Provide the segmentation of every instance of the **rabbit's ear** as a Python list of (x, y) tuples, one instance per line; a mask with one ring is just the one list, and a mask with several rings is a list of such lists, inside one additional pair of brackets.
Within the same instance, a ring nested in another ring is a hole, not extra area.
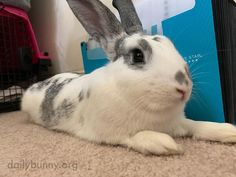
[(96, 40), (101, 43), (102, 46), (106, 52), (110, 60), (113, 60), (115, 56), (115, 41), (119, 39), (124, 37), (126, 34), (122, 27), (121, 23), (119, 21), (111, 11), (102, 3), (98, 0), (67, 0), (68, 3), (73, 12), (89, 34)]
[(132, 2), (132, 0), (113, 0), (113, 5), (118, 11), (120, 15), (122, 24), (126, 32), (130, 35), (134, 34), (135, 33), (143, 33), (143, 29), (142, 24), (138, 16), (134, 6)]

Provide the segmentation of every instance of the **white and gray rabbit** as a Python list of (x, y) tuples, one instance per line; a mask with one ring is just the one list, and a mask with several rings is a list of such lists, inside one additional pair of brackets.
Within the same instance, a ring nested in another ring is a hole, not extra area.
[(69, 73), (59, 74), (42, 82), (37, 83), (31, 86), (25, 93), (22, 100), (22, 110), (26, 112), (30, 115), (32, 121), (49, 129), (64, 131), (86, 140), (98, 143), (103, 143), (120, 145), (128, 147), (145, 154), (181, 154), (183, 150), (180, 145), (171, 137), (191, 136), (197, 139), (216, 141), (227, 143), (236, 143), (236, 129), (232, 124), (195, 121), (186, 118), (184, 112), (185, 105), (191, 95), (192, 83), (187, 64), (177, 51), (171, 41), (163, 36), (153, 36), (145, 35), (131, 0), (113, 0), (113, 4), (118, 10), (120, 14), (122, 23), (119, 22), (111, 11), (98, 0), (67, 0), (74, 13), (85, 28), (92, 37), (101, 43), (110, 60), (109, 64), (89, 74), (80, 76), (80, 75)]

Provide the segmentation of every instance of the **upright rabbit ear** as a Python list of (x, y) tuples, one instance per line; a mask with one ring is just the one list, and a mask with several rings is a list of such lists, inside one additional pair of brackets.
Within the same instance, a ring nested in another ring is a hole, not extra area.
[(118, 11), (120, 15), (122, 24), (126, 32), (130, 35), (136, 33), (143, 33), (143, 29), (142, 24), (138, 16), (134, 6), (131, 0), (113, 0), (113, 5)]
[(67, 0), (68, 3), (73, 12), (89, 34), (96, 40), (101, 43), (102, 46), (106, 52), (110, 60), (114, 60), (115, 56), (116, 56), (115, 49), (115, 41), (127, 35), (123, 29), (122, 25), (112, 12), (102, 3), (98, 0)]

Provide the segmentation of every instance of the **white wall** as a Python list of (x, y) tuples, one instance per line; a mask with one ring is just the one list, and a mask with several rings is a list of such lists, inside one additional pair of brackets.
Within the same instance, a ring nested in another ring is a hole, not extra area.
[[(47, 51), (53, 60), (52, 73), (58, 73), (70, 71), (79, 71), (83, 70), (82, 57), (80, 47), (80, 42), (86, 40), (87, 35), (83, 28), (76, 18), (67, 4), (66, 0), (32, 0), (32, 8), (30, 12), (30, 16), (33, 26), (41, 51)], [(114, 9), (111, 4), (112, 0), (100, 0), (114, 11)]]

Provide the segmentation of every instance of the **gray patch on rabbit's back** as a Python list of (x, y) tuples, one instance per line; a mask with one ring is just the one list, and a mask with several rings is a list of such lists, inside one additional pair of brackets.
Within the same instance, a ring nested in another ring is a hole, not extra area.
[(35, 84), (31, 87), (28, 89), (31, 91), (37, 91), (42, 89), (46, 87), (51, 83), (53, 79), (52, 78), (48, 78), (50, 79), (47, 79), (43, 81), (39, 82)]
[[(50, 85), (58, 81), (60, 78), (49, 78), (43, 81), (41, 81), (33, 85), (30, 89), (30, 91), (36, 91), (44, 89)], [(76, 78), (68, 78), (66, 82), (69, 83)], [(79, 75), (78, 75), (77, 78), (81, 76)]]
[[(48, 126), (52, 126), (57, 125), (59, 119), (66, 114), (66, 118), (67, 117), (70, 115), (68, 114), (73, 112), (73, 110), (74, 106), (72, 106), (73, 104), (68, 102), (68, 100), (63, 100), (63, 101), (59, 107), (58, 105), (58, 109), (53, 109), (54, 105), (54, 101), (56, 97), (66, 84), (70, 83), (74, 78), (69, 78), (59, 82), (59, 79), (57, 79), (53, 80), (49, 87), (47, 88), (45, 92), (45, 96), (42, 102), (41, 107), (41, 118), (47, 127)], [(60, 110), (64, 108), (66, 108), (66, 110)]]
[(44, 81), (43, 81), (38, 84), (37, 89), (40, 90), (45, 87), (49, 85), (52, 81), (54, 79), (48, 79)]
[(89, 99), (91, 94), (91, 89), (88, 89), (86, 95), (87, 99)]
[(78, 97), (79, 102), (83, 101), (84, 97), (84, 92), (85, 91), (81, 90)]
[(78, 96), (78, 101), (81, 102), (85, 99), (89, 99), (90, 98), (91, 90), (89, 89), (86, 90), (86, 89), (82, 90), (81, 90)]
[(62, 103), (57, 107), (55, 111), (56, 115), (56, 116), (58, 119), (65, 118), (69, 118), (71, 114), (72, 114), (75, 107), (75, 104), (66, 99), (64, 99)]

